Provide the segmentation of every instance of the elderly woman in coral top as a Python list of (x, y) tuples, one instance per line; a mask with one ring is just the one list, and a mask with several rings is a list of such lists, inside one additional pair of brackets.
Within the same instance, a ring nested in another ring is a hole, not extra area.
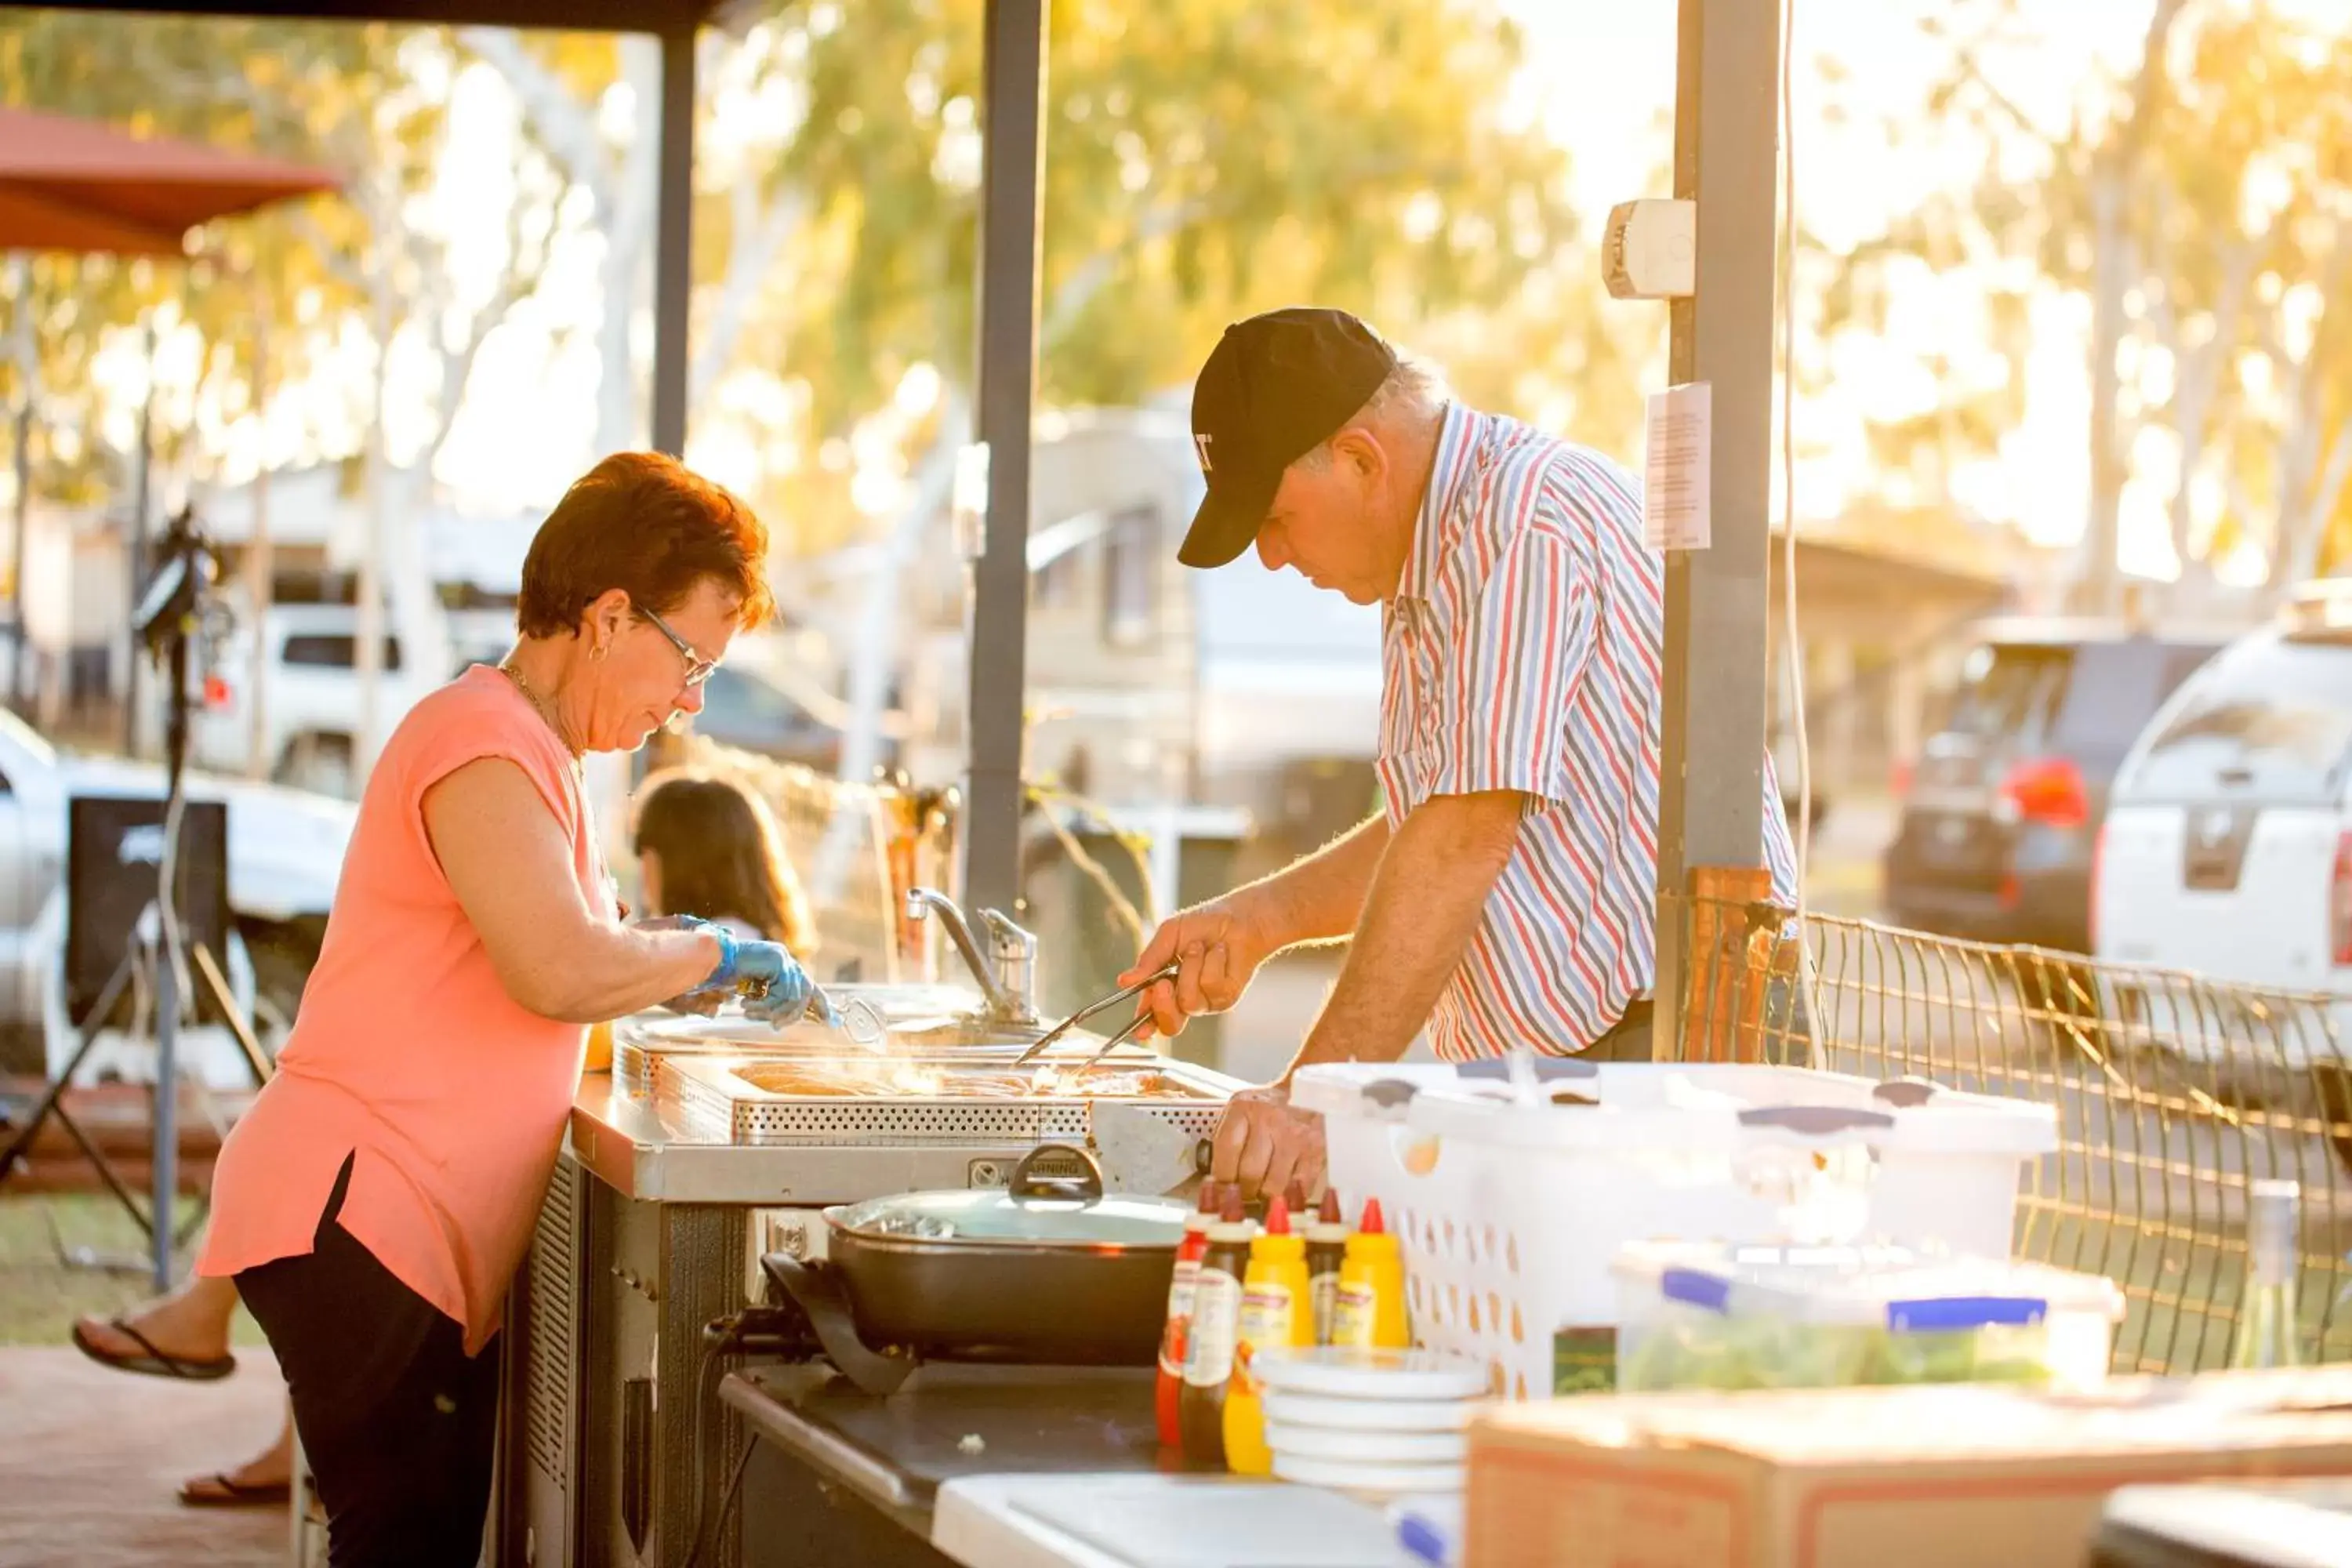
[(222, 1150), (201, 1273), (231, 1277), (276, 1351), (329, 1523), (331, 1563), (471, 1566), (478, 1554), (491, 1476), (498, 1358), (488, 1351), (553, 1166), (592, 1024), (665, 1003), (703, 1012), (752, 981), (765, 984), (755, 1012), (796, 1017), (815, 993), (786, 949), (692, 921), (626, 926), (602, 858), (581, 778), (584, 752), (635, 750), (676, 712), (700, 709), (700, 687), (739, 631), (766, 617), (765, 529), (738, 500), (661, 456), (627, 453), (606, 459), (572, 486), (537, 532), (524, 566), (515, 647), (498, 667), (476, 666), (416, 706), (393, 733), (369, 777), (323, 944), (277, 1073)]

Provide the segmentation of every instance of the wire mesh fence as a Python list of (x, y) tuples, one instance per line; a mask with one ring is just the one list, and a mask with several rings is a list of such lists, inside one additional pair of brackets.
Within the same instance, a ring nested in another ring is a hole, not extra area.
[(1784, 933), (1784, 910), (1691, 900), (1679, 913), (1691, 933), (1692, 1016), (1682, 1037), (1682, 1059), (1765, 1059), (1879, 1078), (1918, 1077), (1955, 1089), (2049, 1103), (2058, 1110), (2060, 1148), (2031, 1168), (2019, 1207), (2018, 1256), (2113, 1278), (2128, 1303), (2115, 1345), (2117, 1371), (2186, 1373), (2225, 1361), (2246, 1274), (2244, 1220), (2251, 1182), (2288, 1178), (2302, 1184), (2300, 1308), (2305, 1343), (2322, 1360), (2352, 1360), (2352, 1112), (2344, 1046), (2352, 1033), (2352, 998), (2267, 990), (2036, 949), (1968, 942), (1843, 919), (1808, 917), (1801, 938)]

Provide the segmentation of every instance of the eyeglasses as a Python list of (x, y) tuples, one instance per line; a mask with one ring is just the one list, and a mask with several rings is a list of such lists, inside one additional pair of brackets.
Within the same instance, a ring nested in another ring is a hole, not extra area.
[(658, 615), (640, 606), (635, 611), (670, 642), (686, 663), (685, 684), (690, 688), (698, 688), (707, 682), (719, 667), (719, 661), (704, 658)]

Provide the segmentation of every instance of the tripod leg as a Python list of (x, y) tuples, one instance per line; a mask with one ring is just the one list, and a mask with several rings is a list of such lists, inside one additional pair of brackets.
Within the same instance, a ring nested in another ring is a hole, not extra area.
[(59, 1102), (71, 1078), (95, 1037), (94, 1030), (77, 1050), (65, 1073), (50, 1084), (31, 1117), (0, 1153), (0, 1185), (13, 1173), (23, 1152), (28, 1149), (45, 1121), (54, 1115), (60, 1116)]
[(54, 1113), (56, 1119), (66, 1130), (110, 1191), (142, 1230), (152, 1238), (155, 1225), (150, 1214), (100, 1151), (68, 1113), (60, 1107)]
[[(81, 1037), (63, 1070), (49, 1086), (32, 1117), (0, 1154), (0, 1184), (4, 1184), (16, 1167), (20, 1155), (28, 1150), (45, 1121), (54, 1115), (66, 1121), (59, 1102), (101, 1032), (104, 1024), (134, 973), (134, 960), (127, 954), (106, 984), (82, 1027)], [(76, 1131), (76, 1136), (88, 1153), (89, 1146)]]
[(209, 990), (228, 1027), (245, 1057), (257, 1086), (266, 1085), (274, 1073), (274, 1067), (251, 1024), (237, 1006), (228, 982), (208, 948), (201, 942), (191, 942), (190, 950), (200, 982)]

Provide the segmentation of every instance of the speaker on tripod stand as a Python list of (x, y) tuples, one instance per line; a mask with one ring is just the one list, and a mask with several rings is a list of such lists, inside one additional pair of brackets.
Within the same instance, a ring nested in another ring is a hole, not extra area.
[[(77, 795), (68, 802), (63, 995), (67, 1016), (81, 1027), (133, 1028), (136, 996), (121, 987), (105, 1016), (97, 1012), (111, 977), (143, 940), (160, 941), (161, 931), (148, 912), (157, 907), (169, 801), (140, 796)], [(226, 952), (231, 920), (227, 890), (226, 807), (220, 801), (189, 801), (182, 808), (172, 902), (187, 944), (202, 944), (212, 953)], [(226, 1021), (224, 1004), (202, 986), (195, 986), (191, 1015), (195, 1023), (219, 1026)]]
[[(158, 542), (155, 574), (133, 623), (148, 654), (165, 668), (167, 713), (164, 797), (81, 796), (68, 806), (68, 930), (62, 970), (67, 1009), (81, 1037), (32, 1118), (0, 1154), (0, 1180), (5, 1180), (46, 1121), (55, 1117), (148, 1236), (153, 1287), (161, 1293), (173, 1283), (173, 1206), (177, 1190), (179, 1034), (184, 1022), (225, 1024), (237, 1040), (258, 1083), (270, 1070), (249, 1023), (241, 1016), (215, 954), (227, 952), (226, 807), (216, 802), (189, 804), (184, 794), (184, 767), (189, 732), (189, 647), (192, 637), (221, 629), (221, 609), (210, 597), (217, 556), (184, 507)], [(150, 1202), (145, 1209), (62, 1105), (62, 1097), (100, 1037), (111, 1027), (136, 1027), (142, 1016), (152, 1018), (155, 1080)]]

